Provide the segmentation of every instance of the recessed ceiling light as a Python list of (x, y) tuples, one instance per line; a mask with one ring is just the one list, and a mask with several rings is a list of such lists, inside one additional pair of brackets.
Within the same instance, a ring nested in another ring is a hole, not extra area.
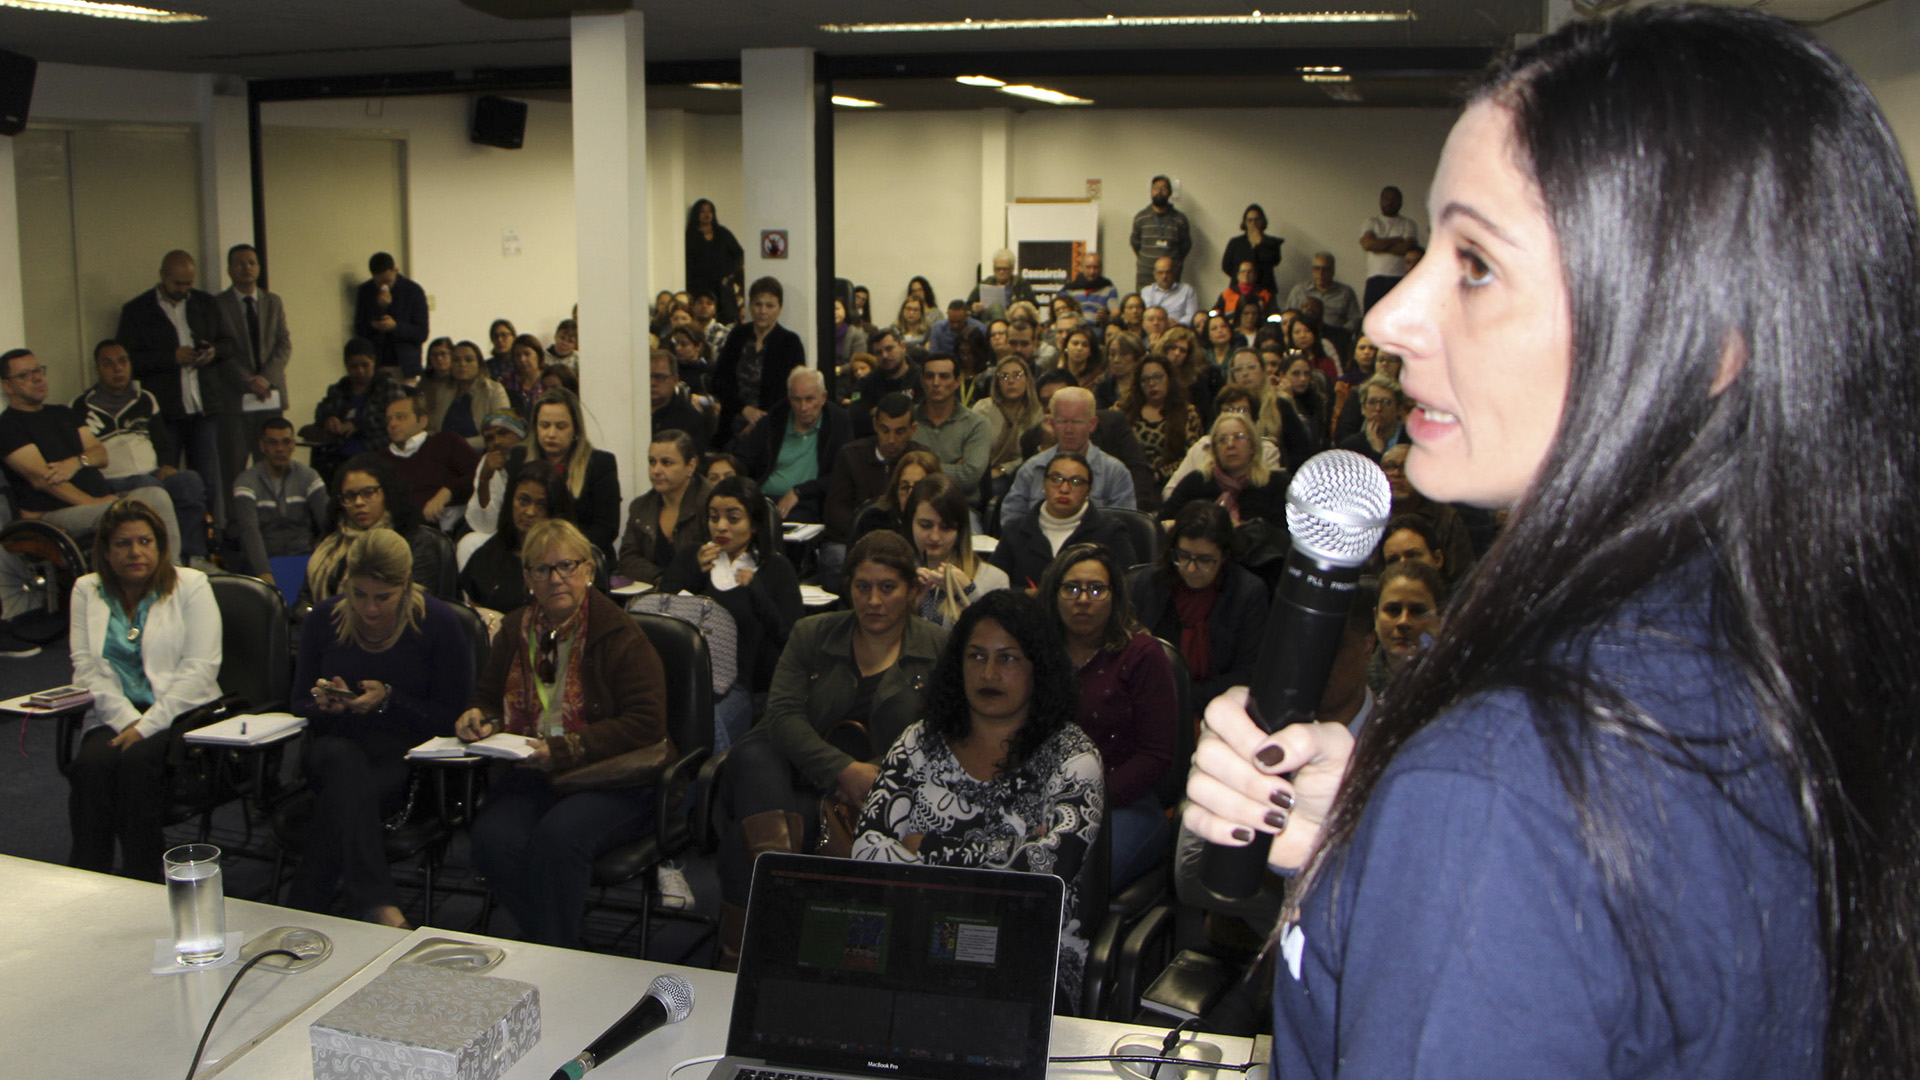
[(1303, 81), (1313, 83), (1350, 83), (1353, 78), (1348, 74), (1316, 74), (1310, 73), (1302, 75)]
[(1092, 100), (1041, 87), (1026, 85), (1011, 85), (999, 87), (1002, 92), (1055, 105), (1087, 105), (1094, 104)]
[(1227, 26), (1398, 23), (1414, 21), (1417, 16), (1412, 10), (1393, 12), (1327, 12), (1261, 13), (1222, 15), (1110, 16), (1095, 18), (970, 19), (920, 22), (872, 23), (822, 23), (819, 29), (832, 33), (886, 33), (1113, 28), (1214, 27)]
[(996, 88), (1006, 86), (1005, 82), (994, 77), (981, 75), (964, 75), (955, 78), (957, 82), (965, 85)]
[(694, 88), (709, 90), (736, 91), (741, 90), (741, 84), (733, 82), (697, 82), (690, 85)]
[(1316, 73), (1324, 74), (1331, 73), (1340, 73), (1345, 69), (1341, 66), (1337, 65), (1329, 65), (1325, 66), (1306, 66), (1298, 67), (1297, 70), (1303, 74)]
[(206, 16), (145, 7), (129, 4), (80, 0), (0, 0), (0, 6), (44, 12), (74, 14), (113, 19), (162, 23), (179, 23), (205, 21)]
[(873, 108), (882, 107), (880, 102), (843, 95), (833, 95), (831, 100), (834, 105), (855, 108)]

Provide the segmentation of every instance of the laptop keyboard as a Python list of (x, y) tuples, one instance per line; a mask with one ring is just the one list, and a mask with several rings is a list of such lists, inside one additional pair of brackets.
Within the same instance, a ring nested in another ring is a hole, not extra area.
[(768, 1069), (742, 1068), (735, 1075), (735, 1080), (835, 1080), (835, 1078), (809, 1073), (801, 1073), (789, 1071)]

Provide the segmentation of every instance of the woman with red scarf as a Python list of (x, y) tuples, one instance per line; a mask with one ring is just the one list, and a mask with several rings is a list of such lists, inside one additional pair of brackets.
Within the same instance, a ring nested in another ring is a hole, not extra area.
[(1266, 583), (1237, 562), (1233, 553), (1233, 525), (1223, 508), (1210, 502), (1193, 501), (1180, 512), (1169, 532), (1169, 544), (1159, 565), (1138, 567), (1129, 574), (1129, 589), (1142, 624), (1157, 637), (1178, 644), (1192, 679), (1193, 719), (1197, 719), (1207, 703), (1231, 686), (1251, 684), (1269, 605)]
[(1176, 518), (1188, 503), (1196, 501), (1215, 503), (1224, 508), (1234, 526), (1260, 518), (1285, 528), (1285, 498), (1288, 476), (1284, 471), (1276, 473), (1265, 462), (1259, 437), (1248, 417), (1238, 412), (1224, 412), (1216, 419), (1209, 437), (1213, 460), (1211, 469), (1190, 473), (1177, 484), (1161, 511), (1161, 518)]

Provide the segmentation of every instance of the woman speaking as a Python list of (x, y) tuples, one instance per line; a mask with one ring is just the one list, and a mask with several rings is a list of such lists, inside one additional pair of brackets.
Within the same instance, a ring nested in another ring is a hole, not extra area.
[(1913, 603), (1920, 451), (1908, 428), (1920, 400), (1916, 209), (1901, 152), (1866, 88), (1811, 35), (1770, 18), (1712, 8), (1650, 7), (1616, 19), (1576, 23), (1506, 58), (1476, 92), (1448, 138), (1430, 192), (1433, 252), (1366, 316), (1369, 338), (1404, 359), (1410, 482), (1433, 500), (1512, 508), (1508, 526), (1450, 606), (1437, 637), (1353, 746), (1323, 724), (1263, 735), (1230, 695), (1213, 702), (1189, 786), (1188, 826), (1214, 842), (1267, 843), (1270, 863), (1300, 870), (1280, 924), (1274, 1019), (1276, 1076), (1855, 1077), (1907, 1075), (1920, 1055), (1920, 893), (1913, 707), (1920, 622)]

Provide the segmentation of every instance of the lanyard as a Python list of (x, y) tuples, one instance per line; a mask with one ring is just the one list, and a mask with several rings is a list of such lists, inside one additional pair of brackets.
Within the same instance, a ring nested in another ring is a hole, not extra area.
[[(541, 706), (540, 724), (544, 725), (547, 715), (551, 710), (552, 693), (547, 685), (543, 683), (538, 674), (537, 653), (533, 637), (530, 633), (527, 637), (529, 658), (528, 673), (535, 687), (537, 696)], [(558, 644), (556, 635), (556, 671), (553, 685), (557, 688), (564, 674), (558, 669)]]

